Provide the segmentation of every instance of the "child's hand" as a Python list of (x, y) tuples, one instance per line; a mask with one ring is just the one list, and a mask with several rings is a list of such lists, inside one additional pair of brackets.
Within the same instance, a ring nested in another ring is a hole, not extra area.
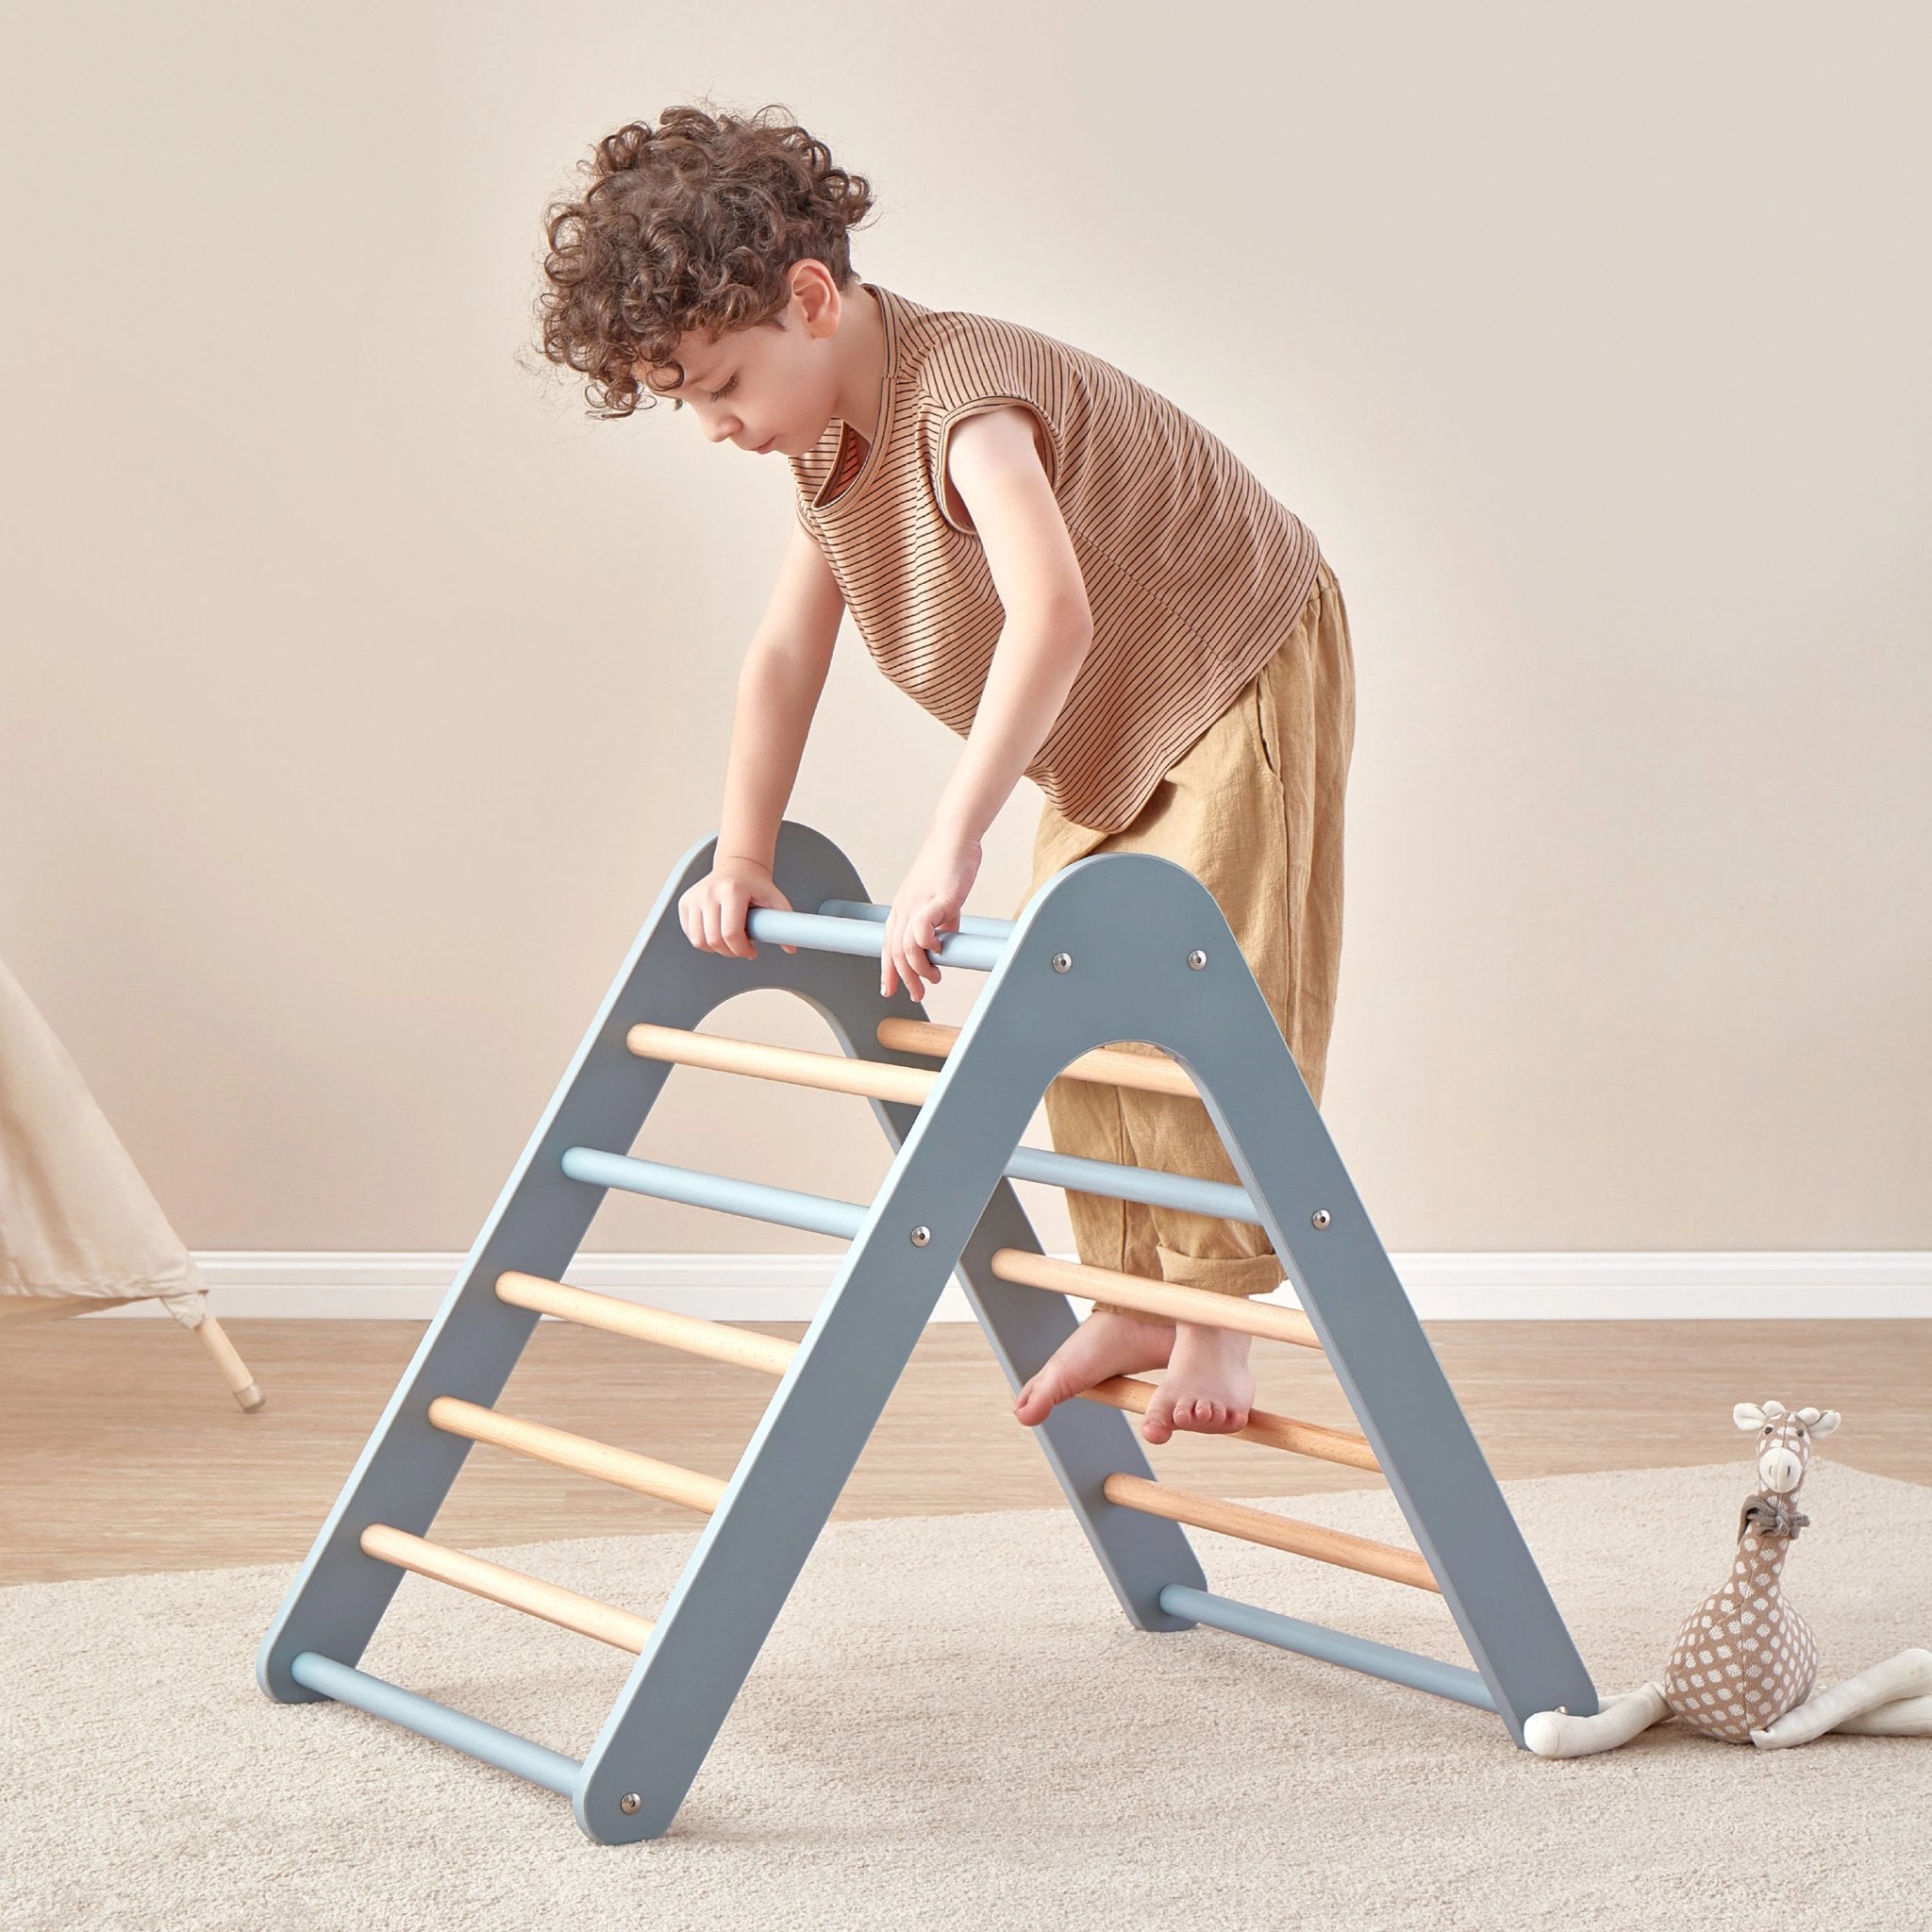
[[(681, 895), (678, 907), (680, 924), (694, 947), (753, 959), (757, 951), (746, 931), (746, 917), (753, 906), (791, 911), (790, 901), (778, 891), (768, 869), (749, 860), (727, 858), (715, 862), (711, 873)], [(794, 955), (798, 947), (787, 944), (782, 950)]]
[(941, 927), (954, 930), (981, 862), (981, 846), (977, 841), (960, 841), (931, 834), (891, 904), (881, 957), (881, 994), (888, 997), (901, 981), (915, 999), (924, 1000), (926, 981), (938, 983), (941, 971), (927, 955), (939, 946)]

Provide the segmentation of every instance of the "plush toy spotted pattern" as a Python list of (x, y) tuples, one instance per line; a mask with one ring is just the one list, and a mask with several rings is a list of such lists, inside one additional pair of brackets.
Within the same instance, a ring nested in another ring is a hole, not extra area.
[(1740, 1511), (1737, 1555), (1730, 1574), (1684, 1624), (1661, 1681), (1617, 1698), (1588, 1718), (1559, 1710), (1536, 1714), (1525, 1724), (1525, 1743), (1543, 1757), (1576, 1757), (1613, 1748), (1671, 1715), (1710, 1738), (1766, 1748), (1806, 1742), (1828, 1730), (1892, 1736), (1932, 1736), (1932, 1651), (1916, 1647), (1814, 1696), (1817, 1651), (1809, 1627), (1783, 1595), (1783, 1572), (1792, 1542), (1809, 1521), (1794, 1505), (1808, 1467), (1811, 1443), (1840, 1426), (1840, 1413), (1812, 1407), (1792, 1411), (1774, 1401), (1734, 1407), (1736, 1426), (1757, 1434), (1756, 1469), (1761, 1484)]

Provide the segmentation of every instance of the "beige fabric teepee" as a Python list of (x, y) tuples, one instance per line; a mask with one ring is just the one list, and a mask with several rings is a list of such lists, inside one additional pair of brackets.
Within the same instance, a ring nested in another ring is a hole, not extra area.
[(0, 960), (0, 1316), (65, 1316), (137, 1299), (155, 1299), (205, 1342), (244, 1410), (260, 1407), (260, 1391), (208, 1309), (206, 1284), (66, 1050), (4, 962)]
[(196, 1327), (207, 1316), (206, 1285), (68, 1053), (4, 962), (0, 960), (0, 1297), (40, 1304), (37, 1309), (16, 1305), (6, 1311), (66, 1315), (129, 1299), (157, 1298), (186, 1326)]

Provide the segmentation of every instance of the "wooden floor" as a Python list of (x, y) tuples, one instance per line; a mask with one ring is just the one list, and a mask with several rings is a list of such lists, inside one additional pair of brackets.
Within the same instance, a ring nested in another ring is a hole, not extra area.
[[(237, 1321), (225, 1325), (268, 1396), (261, 1411), (241, 1413), (196, 1338), (168, 1321), (88, 1317), (0, 1327), (0, 1584), (297, 1560), (305, 1555), (425, 1329), (416, 1322)], [(1846, 1420), (1820, 1453), (1867, 1472), (1932, 1485), (1932, 1323), (1905, 1321), (1427, 1324), (1429, 1338), (1497, 1477), (1737, 1460), (1740, 1498), (1749, 1483), (1748, 1445), (1729, 1418), (1738, 1400), (1839, 1408)], [(974, 1325), (929, 1328), (843, 1493), (839, 1518), (1058, 1507), (1061, 1497)], [(766, 1377), (548, 1321), (541, 1324), (502, 1396), (504, 1410), (726, 1476), (773, 1389)], [(478, 1445), (437, 1520), (437, 1539), (467, 1547), (693, 1526), (681, 1509)], [(1379, 1483), (1379, 1478), (1228, 1440), (1186, 1438), (1150, 1453), (1158, 1474), (1184, 1486), (1224, 1495), (1283, 1495)], [(1307, 1420), (1354, 1426), (1346, 1402), (1322, 1357), (1283, 1343), (1256, 1343), (1259, 1406)], [(763, 1332), (798, 1337), (804, 1324), (762, 1324)]]

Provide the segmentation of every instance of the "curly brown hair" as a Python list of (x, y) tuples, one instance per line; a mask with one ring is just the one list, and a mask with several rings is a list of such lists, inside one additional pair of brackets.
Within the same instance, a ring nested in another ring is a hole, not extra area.
[(658, 400), (636, 376), (634, 365), (675, 371), (674, 389), (685, 380), (674, 351), (688, 331), (714, 334), (758, 325), (790, 306), (790, 269), (802, 258), (822, 261), (842, 291), (854, 282), (847, 234), (874, 205), (870, 181), (834, 166), (829, 149), (774, 104), (745, 118), (678, 105), (662, 109), (657, 128), (635, 121), (604, 137), (579, 170), (592, 176), (580, 201), (554, 201), (544, 212), (548, 246), (538, 304), (542, 352), (547, 360), (584, 374), (591, 415), (622, 418)]

